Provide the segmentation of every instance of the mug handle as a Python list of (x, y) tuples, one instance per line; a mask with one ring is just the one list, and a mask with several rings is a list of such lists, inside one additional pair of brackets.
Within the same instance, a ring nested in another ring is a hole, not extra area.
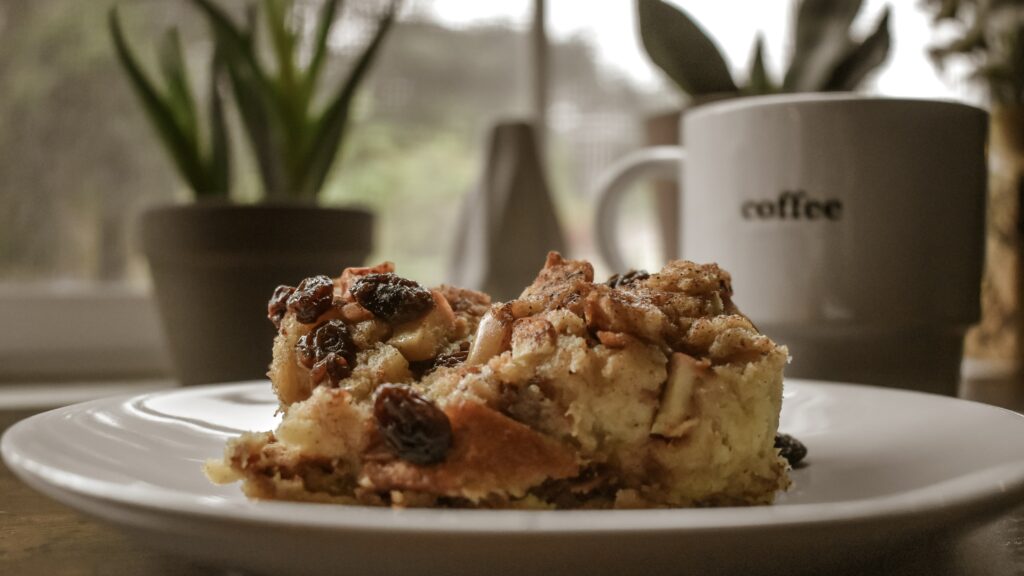
[(623, 257), (615, 236), (617, 214), (623, 195), (634, 181), (643, 177), (650, 178), (679, 179), (685, 167), (686, 152), (679, 146), (656, 146), (634, 151), (613, 164), (599, 180), (596, 197), (597, 206), (595, 225), (598, 252), (613, 272), (623, 272), (629, 268)]

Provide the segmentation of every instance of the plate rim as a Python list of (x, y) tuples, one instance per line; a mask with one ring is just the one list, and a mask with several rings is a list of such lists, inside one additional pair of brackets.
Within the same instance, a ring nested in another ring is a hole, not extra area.
[[(73, 507), (83, 498), (97, 504), (135, 511), (284, 529), (357, 530), (366, 532), (499, 535), (674, 532), (679, 533), (752, 529), (781, 529), (850, 522), (925, 517), (937, 514), (978, 515), (1024, 499), (1024, 459), (1004, 463), (940, 482), (883, 496), (839, 501), (744, 507), (688, 508), (646, 510), (522, 510), (400, 509), (301, 502), (206, 499), (165, 488), (146, 486), (144, 500), (137, 490), (126, 490), (123, 486), (60, 469), (21, 453), (16, 445), (18, 437), (43, 420), (98, 407), (170, 394), (200, 394), (233, 389), (253, 391), (256, 386), (266, 386), (266, 380), (166, 389), (142, 394), (124, 394), (70, 405), (34, 415), (11, 425), (0, 439), (0, 456), (13, 474), (34, 489)], [(879, 394), (922, 395), (951, 402), (972, 404), (1022, 420), (1024, 430), (1024, 414), (983, 403), (915, 391), (827, 381), (787, 378), (785, 383), (801, 389), (850, 388)]]

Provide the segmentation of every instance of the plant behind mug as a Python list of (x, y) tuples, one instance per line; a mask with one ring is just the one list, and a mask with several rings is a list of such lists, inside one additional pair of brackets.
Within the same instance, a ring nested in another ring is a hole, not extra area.
[[(357, 55), (346, 77), (318, 107), (318, 89), (329, 55), (328, 42), (341, 2), (326, 0), (313, 25), (308, 62), (300, 65), (302, 23), (293, 0), (253, 0), (246, 5), (246, 22), (240, 26), (212, 0), (190, 0), (204, 17), (216, 42), (209, 64), (208, 100), (201, 111), (187, 74), (177, 29), (168, 30), (159, 49), (160, 84), (149, 77), (127, 42), (116, 6), (108, 16), (115, 51), (146, 114), (181, 177), (199, 202), (189, 206), (156, 207), (142, 214), (140, 230), (179, 380), (187, 384), (263, 377), (269, 362), (273, 329), (261, 312), (275, 286), (318, 274), (335, 274), (345, 266), (360, 265), (371, 250), (373, 215), (366, 210), (317, 207), (313, 205), (325, 183), (344, 140), (352, 102), (394, 22), (400, 0), (390, 0), (369, 43)], [(255, 205), (230, 204), (232, 137), (225, 120), (225, 101), (219, 87), (227, 79), (262, 181), (262, 202)], [(273, 66), (265, 65), (260, 56), (272, 53)]]
[[(693, 18), (684, 11), (661, 0), (637, 0), (639, 28), (643, 44), (650, 58), (679, 88), (688, 98), (687, 108), (718, 99), (783, 92), (844, 91), (856, 89), (887, 57), (890, 49), (889, 8), (884, 9), (873, 31), (860, 41), (852, 37), (850, 28), (861, 7), (862, 0), (803, 0), (798, 3), (794, 25), (793, 54), (783, 79), (773, 78), (766, 68), (764, 40), (759, 34), (753, 45), (749, 77), (743, 82), (735, 79), (726, 60), (714, 41)], [(666, 247), (666, 258), (678, 257), (679, 233), (675, 218), (678, 209), (678, 191), (672, 182), (656, 182), (656, 197), (662, 245)], [(682, 111), (676, 110), (652, 116), (646, 123), (647, 145), (680, 145), (678, 127)]]
[(1021, 197), (1024, 192), (1024, 3), (1019, 0), (927, 0), (934, 10), (935, 25), (955, 23), (962, 34), (946, 44), (930, 48), (930, 53), (940, 67), (948, 60), (958, 57), (969, 62), (973, 69), (972, 78), (986, 88), (991, 103), (990, 120), (988, 213), (986, 235), (986, 260), (982, 288), (982, 320), (968, 333), (964, 354), (972, 358), (1013, 362), (1018, 367), (1024, 362), (1024, 223)]
[(749, 77), (742, 83), (736, 82), (724, 57), (715, 43), (687, 13), (661, 0), (638, 0), (639, 26), (643, 44), (650, 58), (684, 93), (694, 99), (788, 92), (847, 91), (856, 89), (872, 71), (886, 60), (890, 48), (889, 7), (885, 8), (873, 32), (860, 41), (851, 38), (850, 28), (862, 4), (862, 0), (802, 0), (798, 5), (795, 24), (794, 51), (782, 82), (772, 78), (765, 67), (764, 37), (759, 34), (754, 43)]

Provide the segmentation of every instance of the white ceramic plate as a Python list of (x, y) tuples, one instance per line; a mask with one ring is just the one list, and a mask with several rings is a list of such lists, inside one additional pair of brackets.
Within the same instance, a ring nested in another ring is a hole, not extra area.
[(87, 402), (41, 414), (16, 424), (2, 437), (2, 458), (28, 484), (60, 501), (124, 527), (153, 544), (215, 562), (273, 573), (380, 575), (537, 574), (542, 573), (581, 574), (777, 573), (784, 569), (813, 569), (861, 558), (927, 533), (955, 529), (1005, 510), (1024, 499), (1024, 419), (1018, 414), (979, 404), (911, 392), (804, 381), (787, 381), (781, 428), (803, 440), (809, 449), (808, 466), (793, 472), (794, 487), (770, 507), (632, 511), (519, 511), (395, 510), (310, 504), (247, 501), (236, 486), (212, 486), (200, 472), (203, 460), (220, 455), (225, 440), (244, 430), (267, 430), (275, 425), (273, 396), (266, 382), (183, 389)]

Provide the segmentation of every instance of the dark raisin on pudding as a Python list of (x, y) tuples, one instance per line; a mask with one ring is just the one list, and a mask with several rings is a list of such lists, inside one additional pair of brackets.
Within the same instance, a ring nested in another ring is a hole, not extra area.
[(300, 337), (296, 345), (296, 350), (299, 362), (304, 366), (311, 369), (311, 375), (314, 383), (318, 384), (329, 377), (331, 385), (337, 385), (339, 381), (347, 377), (355, 365), (357, 349), (352, 339), (347, 326), (343, 321), (335, 319), (319, 325), (311, 332)]
[(451, 352), (441, 353), (437, 357), (421, 361), (409, 362), (410, 369), (415, 379), (419, 380), (430, 374), (440, 367), (455, 367), (465, 362), (469, 354), (469, 346), (468, 342), (462, 342), (458, 350)]
[(794, 467), (802, 461), (807, 456), (807, 449), (804, 444), (789, 434), (780, 433), (776, 433), (774, 444), (775, 448), (780, 450), (780, 455), (788, 461), (790, 466)]
[(287, 302), (288, 310), (293, 311), (299, 322), (306, 324), (313, 324), (325, 312), (331, 308), (333, 301), (334, 284), (330, 277), (320, 275), (304, 279), (290, 296)]
[(276, 329), (280, 329), (281, 322), (287, 310), (288, 300), (295, 291), (294, 287), (282, 285), (276, 288), (268, 303), (268, 318), (273, 324)]
[(440, 354), (433, 362), (433, 366), (435, 369), (439, 367), (454, 367), (465, 362), (468, 357), (469, 352), (468, 347), (454, 352)]
[(435, 404), (418, 393), (410, 386), (398, 384), (385, 384), (379, 387), (374, 404), (374, 414), (378, 428), (391, 448), (397, 453), (398, 457), (414, 464), (429, 465), (443, 461), (452, 443), (452, 429), (447, 415)]
[(378, 317), (392, 323), (400, 323), (415, 319), (430, 311), (435, 306), (430, 292), (417, 282), (397, 276), (392, 273), (375, 273), (360, 277), (351, 285), (350, 292), (358, 303)]
[(326, 355), (323, 359), (315, 363), (311, 369), (310, 373), (313, 383), (317, 385), (327, 380), (332, 387), (336, 387), (341, 381), (351, 375), (352, 365), (346, 358), (336, 353), (332, 352)]
[(618, 288), (630, 285), (634, 283), (648, 278), (650, 275), (646, 270), (631, 270), (624, 275), (614, 274), (604, 283), (611, 288)]

